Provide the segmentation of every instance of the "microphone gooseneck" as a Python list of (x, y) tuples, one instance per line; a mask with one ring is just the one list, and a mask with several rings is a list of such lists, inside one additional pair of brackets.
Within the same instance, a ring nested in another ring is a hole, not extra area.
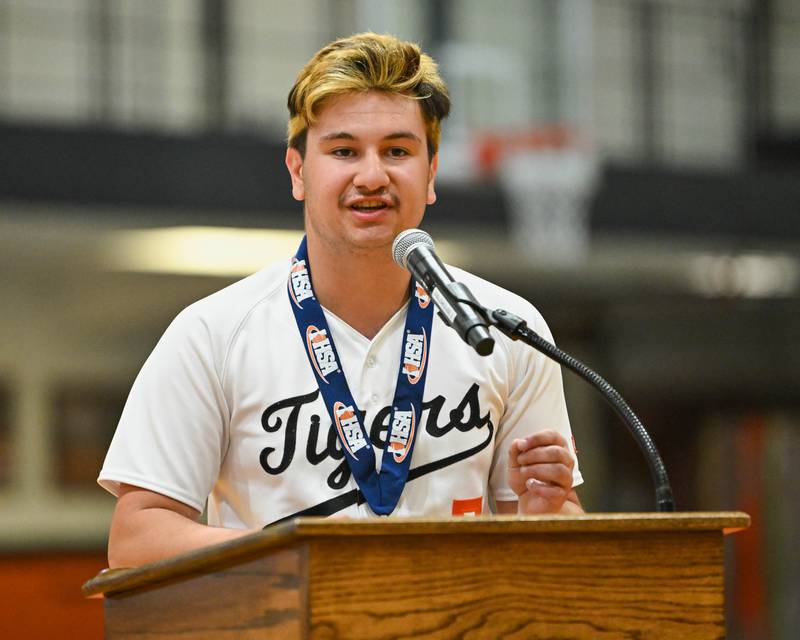
[(576, 358), (559, 349), (529, 328), (523, 319), (502, 309), (491, 311), (480, 305), (464, 285), (455, 281), (435, 254), (433, 241), (427, 233), (418, 229), (411, 229), (400, 233), (395, 239), (393, 246), (393, 256), (396, 263), (410, 272), (436, 303), (441, 318), (482, 355), (490, 354), (495, 343), (488, 332), (488, 326), (494, 326), (513, 340), (520, 340), (572, 371), (589, 383), (600, 393), (626, 425), (630, 433), (639, 446), (648, 464), (655, 487), (656, 511), (673, 512), (674, 506), (671, 487), (664, 463), (654, 443), (641, 421), (615, 388), (602, 377)]
[(662, 512), (674, 512), (672, 491), (664, 463), (653, 441), (641, 421), (616, 389), (601, 376), (575, 357), (561, 350), (529, 328), (523, 319), (500, 308), (490, 312), (484, 309), (492, 320), (492, 324), (513, 340), (521, 340), (553, 360), (566, 367), (592, 385), (612, 407), (625, 424), (645, 457), (655, 486), (656, 510)]

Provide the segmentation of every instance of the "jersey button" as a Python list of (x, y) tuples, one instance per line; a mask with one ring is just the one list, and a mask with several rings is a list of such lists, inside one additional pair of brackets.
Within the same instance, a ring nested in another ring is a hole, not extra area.
[(372, 394), (370, 398), (370, 401), (374, 404), (378, 402), (379, 398), (380, 397), (376, 394)]
[(376, 361), (375, 357), (371, 356), (367, 358), (366, 364), (368, 368), (370, 368), (374, 367), (376, 363)]

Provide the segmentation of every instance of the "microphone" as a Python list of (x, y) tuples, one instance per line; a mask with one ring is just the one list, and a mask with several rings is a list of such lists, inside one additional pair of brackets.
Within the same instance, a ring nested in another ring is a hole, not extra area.
[(392, 251), (394, 260), (398, 265), (408, 270), (434, 301), (438, 309), (440, 318), (449, 326), (456, 330), (459, 336), (480, 355), (487, 356), (493, 352), (494, 340), (489, 333), (487, 321), (479, 311), (484, 310), (465, 285), (454, 280), (434, 251), (434, 243), (429, 234), (419, 229), (409, 229), (398, 234), (393, 243)]
[(652, 440), (641, 422), (618, 392), (598, 374), (572, 356), (562, 351), (530, 329), (523, 319), (502, 309), (490, 311), (481, 306), (463, 284), (455, 281), (434, 252), (434, 244), (429, 234), (419, 229), (411, 229), (402, 232), (395, 238), (392, 249), (394, 261), (400, 266), (409, 270), (417, 281), (434, 301), (444, 322), (455, 329), (459, 335), (481, 355), (488, 355), (493, 351), (494, 341), (488, 331), (488, 326), (493, 326), (513, 340), (520, 340), (560, 364), (568, 368), (594, 386), (611, 405), (626, 425), (644, 454), (656, 487), (656, 503), (658, 512), (670, 512), (674, 510), (671, 486), (662, 460)]

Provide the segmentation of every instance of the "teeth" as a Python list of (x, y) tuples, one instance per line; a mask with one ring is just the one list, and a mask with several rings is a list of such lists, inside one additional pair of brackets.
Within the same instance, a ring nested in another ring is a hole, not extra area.
[(353, 207), (359, 210), (373, 210), (383, 208), (386, 206), (384, 202), (378, 201), (371, 202), (363, 202), (353, 205)]

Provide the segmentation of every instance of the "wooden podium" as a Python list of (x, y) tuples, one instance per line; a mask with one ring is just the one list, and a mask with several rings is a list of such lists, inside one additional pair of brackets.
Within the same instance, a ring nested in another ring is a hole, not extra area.
[(297, 519), (244, 538), (134, 569), (104, 571), (82, 587), (87, 596), (105, 595), (106, 639), (227, 639), (496, 638), (654, 638), (721, 638), (725, 636), (723, 534), (747, 527), (750, 519), (745, 513), (726, 513), (618, 514), (430, 520), (389, 518), (365, 520)]

